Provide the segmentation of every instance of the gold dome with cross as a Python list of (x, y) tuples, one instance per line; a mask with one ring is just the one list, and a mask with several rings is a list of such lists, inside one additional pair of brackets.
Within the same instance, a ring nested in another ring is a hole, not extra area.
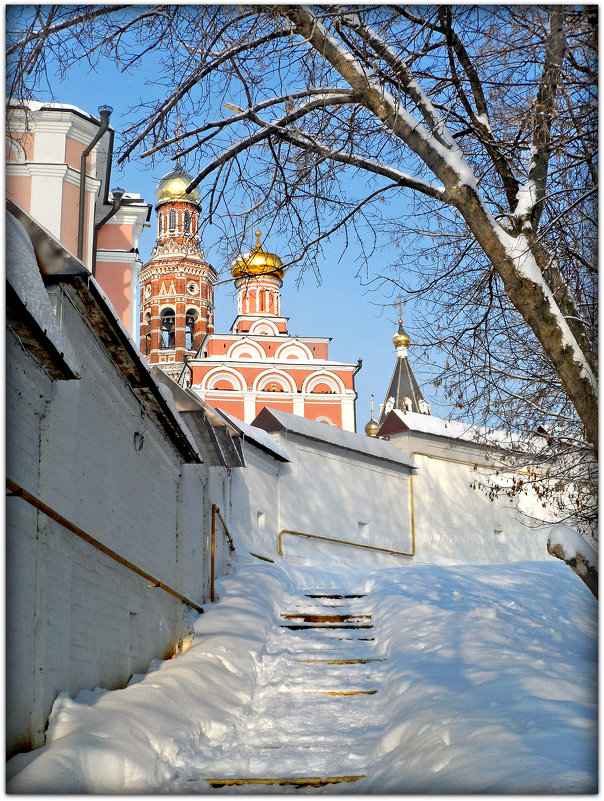
[(178, 164), (171, 172), (167, 174), (159, 181), (156, 191), (156, 204), (178, 200), (190, 202), (199, 205), (200, 201), (200, 194), (197, 188), (188, 193), (186, 191), (189, 184), (193, 181), (193, 177)]
[(233, 277), (237, 279), (254, 276), (259, 276), (263, 275), (272, 276), (282, 279), (285, 271), (282, 265), (282, 261), (277, 255), (264, 250), (261, 244), (261, 230), (255, 231), (256, 241), (254, 248), (250, 253), (242, 254), (234, 260), (231, 270)]

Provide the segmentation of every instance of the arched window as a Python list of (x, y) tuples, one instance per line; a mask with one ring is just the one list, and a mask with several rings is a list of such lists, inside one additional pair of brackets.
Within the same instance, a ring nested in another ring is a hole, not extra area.
[(170, 210), (169, 217), (169, 226), (170, 230), (174, 230), (175, 229), (176, 221), (176, 215), (174, 210)]
[(166, 349), (175, 348), (175, 317), (173, 309), (164, 309), (161, 313), (161, 348)]
[(189, 233), (190, 229), (191, 217), (190, 213), (187, 211), (185, 211), (184, 216), (184, 227), (183, 229), (185, 233)]
[(188, 350), (194, 349), (195, 326), (197, 318), (197, 312), (193, 309), (189, 309), (186, 314), (185, 344), (185, 348)]
[(159, 231), (160, 235), (162, 233), (163, 225), (163, 217), (161, 214), (158, 217), (158, 221)]

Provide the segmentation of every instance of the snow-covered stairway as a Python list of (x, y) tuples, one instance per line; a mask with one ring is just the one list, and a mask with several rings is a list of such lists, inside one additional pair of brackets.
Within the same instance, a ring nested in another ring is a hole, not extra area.
[(287, 792), (303, 788), (318, 789), (339, 784), (343, 789), (363, 777), (369, 743), (381, 733), (383, 725), (376, 700), (383, 678), (386, 658), (377, 655), (373, 622), (364, 594), (330, 590), (303, 591), (288, 608), (279, 610), (276, 623), (269, 635), (264, 656), (260, 665), (250, 714), (238, 734), (238, 741), (212, 763), (212, 775), (205, 777), (212, 787), (226, 791)]

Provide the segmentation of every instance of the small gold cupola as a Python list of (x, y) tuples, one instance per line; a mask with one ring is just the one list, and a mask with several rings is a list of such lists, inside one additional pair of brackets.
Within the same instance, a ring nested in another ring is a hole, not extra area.
[(371, 395), (371, 417), (370, 421), (366, 424), (364, 429), (365, 433), (368, 437), (377, 437), (380, 427), (378, 423), (374, 418), (374, 397), (375, 396)]
[(395, 348), (404, 347), (408, 347), (410, 343), (410, 338), (403, 328), (402, 324), (402, 320), (400, 317), (398, 321), (399, 324), (397, 333), (393, 337), (392, 341), (395, 347)]
[(260, 230), (255, 231), (256, 241), (254, 248), (250, 253), (242, 254), (235, 259), (232, 265), (231, 271), (234, 279), (244, 278), (248, 278), (252, 276), (270, 275), (282, 280), (285, 272), (280, 258), (275, 254), (263, 250), (260, 240), (261, 234)]

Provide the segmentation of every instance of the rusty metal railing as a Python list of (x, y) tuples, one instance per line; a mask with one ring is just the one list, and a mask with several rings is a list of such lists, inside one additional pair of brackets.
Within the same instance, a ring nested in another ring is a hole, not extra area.
[(412, 553), (401, 552), (389, 549), (333, 538), (290, 530), (284, 529), (278, 533), (278, 547), (279, 555), (283, 558), (282, 541), (283, 534), (298, 536), (305, 538), (319, 540), (346, 545), (353, 547), (395, 555), (410, 557), (414, 556), (415, 552), (415, 541), (413, 531), (412, 534)]
[(6, 478), (6, 486), (11, 497), (19, 497), (75, 535), (123, 566), (150, 582), (150, 588), (159, 588), (201, 613), (205, 610), (196, 603), (129, 561), (93, 537), (11, 480)]
[(235, 551), (235, 546), (232, 537), (218, 507), (213, 503), (212, 508), (211, 537), (211, 562), (210, 585), (210, 598), (211, 602), (215, 602), (215, 544), (216, 516), (220, 521), (229, 543), (230, 551)]

